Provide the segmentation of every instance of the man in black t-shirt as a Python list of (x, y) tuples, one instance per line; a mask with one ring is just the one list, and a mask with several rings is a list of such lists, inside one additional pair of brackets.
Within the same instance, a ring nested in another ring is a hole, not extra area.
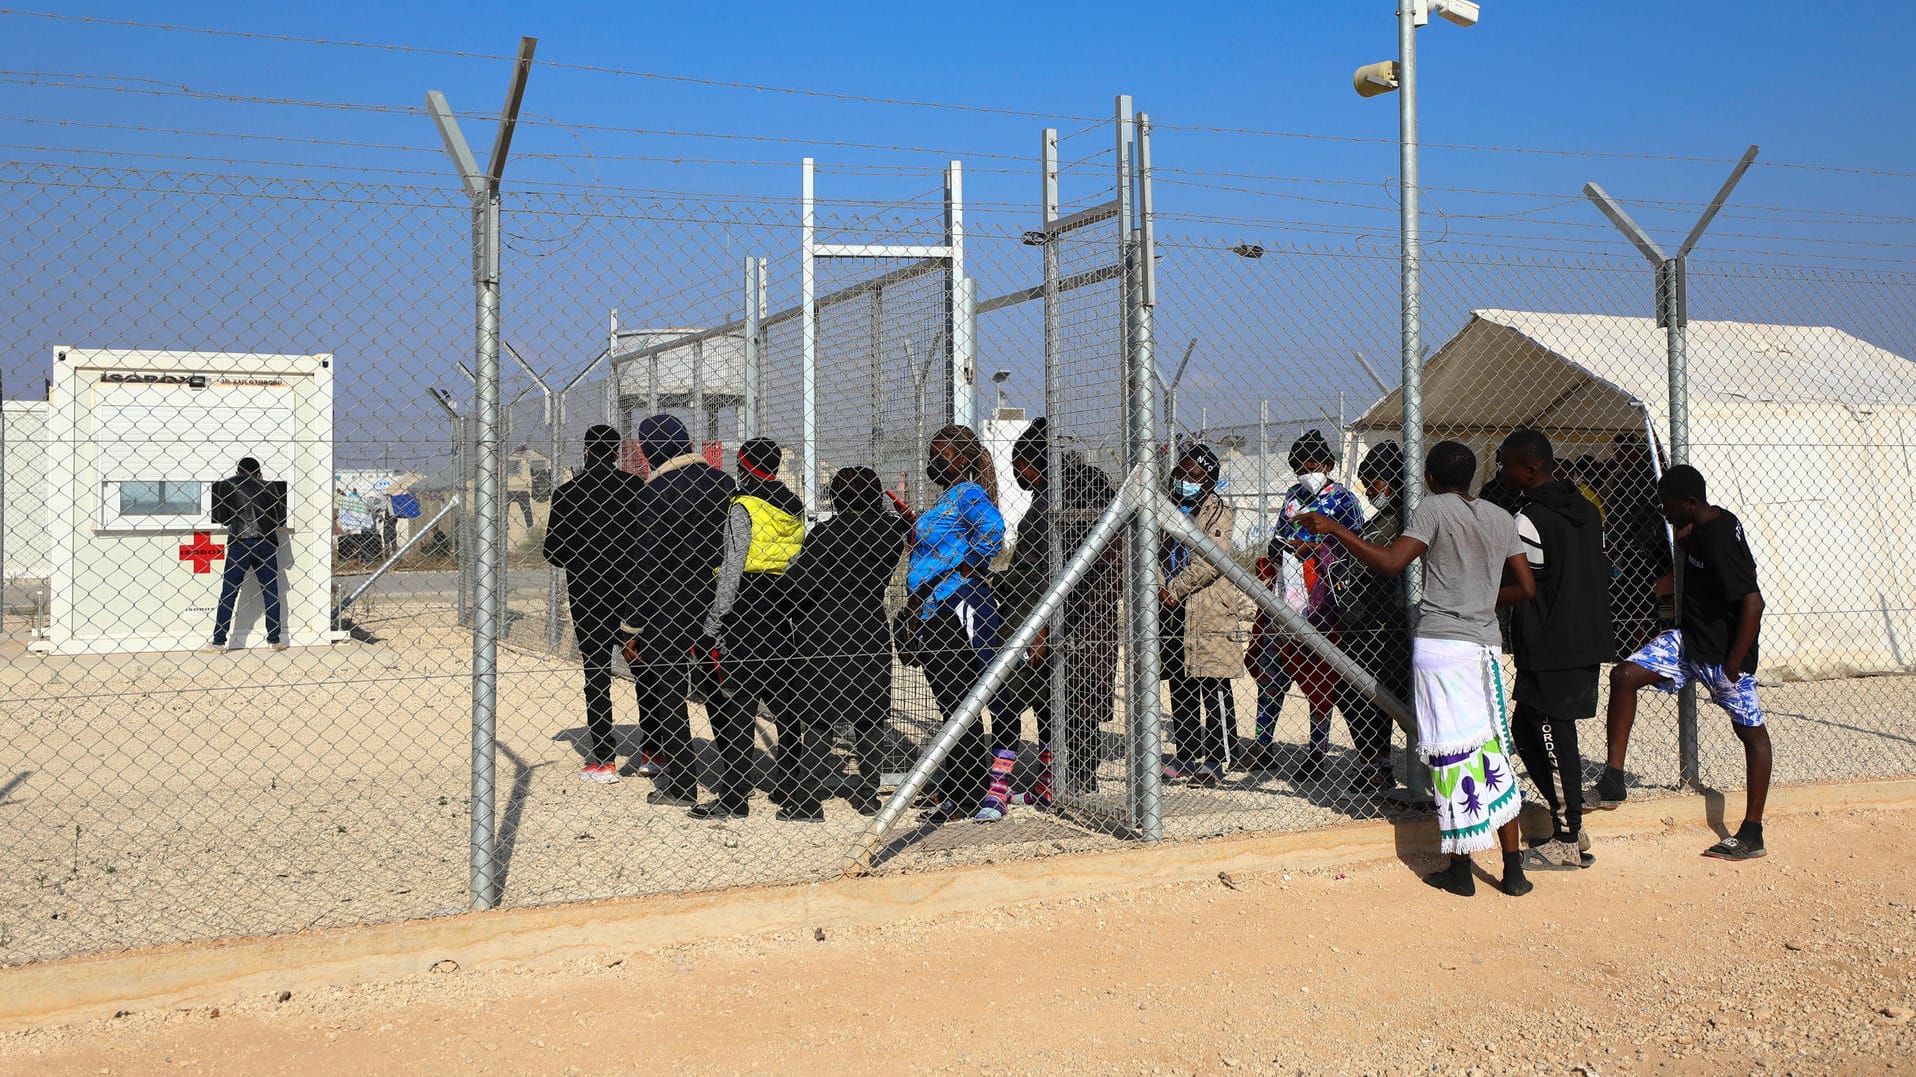
[(1712, 846), (1704, 855), (1737, 862), (1765, 856), (1761, 821), (1771, 773), (1771, 744), (1757, 696), (1754, 674), (1758, 666), (1758, 638), (1764, 603), (1742, 524), (1733, 513), (1707, 503), (1705, 478), (1691, 466), (1671, 467), (1657, 484), (1663, 513), (1676, 530), (1685, 570), (1678, 628), (1663, 633), (1613, 669), (1607, 718), (1608, 764), (1602, 777), (1586, 797), (1586, 806), (1611, 808), (1624, 799), (1623, 766), (1639, 690), (1648, 685), (1670, 693), (1691, 682), (1701, 685), (1731, 717), (1733, 729), (1744, 748), (1747, 773), (1746, 818), (1736, 834)]

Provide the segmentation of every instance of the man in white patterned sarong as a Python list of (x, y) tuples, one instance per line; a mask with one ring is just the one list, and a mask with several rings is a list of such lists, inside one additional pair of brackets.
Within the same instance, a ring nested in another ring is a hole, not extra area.
[(1300, 516), (1297, 523), (1314, 533), (1331, 535), (1365, 566), (1394, 577), (1421, 556), (1426, 574), (1413, 647), (1413, 682), (1421, 756), (1431, 768), (1442, 851), (1451, 857), (1449, 866), (1425, 878), (1431, 885), (1466, 897), (1476, 892), (1470, 854), (1500, 845), (1503, 853), (1502, 891), (1519, 897), (1533, 888), (1522, 870), (1518, 818), (1521, 796), (1516, 787), (1506, 692), (1498, 657), (1501, 640), (1495, 609), (1531, 599), (1536, 587), (1511, 514), (1467, 493), (1477, 465), (1471, 449), (1453, 440), (1433, 445), (1427, 456), (1425, 481), (1429, 490), (1402, 533), (1388, 548), (1366, 542), (1337, 522), (1319, 514)]

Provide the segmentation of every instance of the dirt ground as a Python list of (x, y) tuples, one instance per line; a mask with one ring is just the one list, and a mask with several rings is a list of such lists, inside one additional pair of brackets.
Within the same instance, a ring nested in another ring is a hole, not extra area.
[(833, 1063), (863, 1071), (987, 1072), (1682, 1073), (1916, 1072), (1916, 845), (1907, 841), (1916, 811), (1845, 808), (1772, 817), (1768, 860), (1735, 866), (1698, 857), (1711, 833), (1673, 820), (1651, 833), (1607, 839), (1596, 815), (1598, 865), (1580, 873), (1538, 875), (1532, 896), (1511, 900), (1481, 881), (1476, 898), (1458, 899), (1420, 884), (1428, 856), (1152, 887), (853, 930), (740, 937), (653, 952), (615, 953), (553, 969), (447, 968), (405, 981), (151, 1013), (0, 1037), (0, 1071), (34, 1073), (254, 1072), (793, 1072)]

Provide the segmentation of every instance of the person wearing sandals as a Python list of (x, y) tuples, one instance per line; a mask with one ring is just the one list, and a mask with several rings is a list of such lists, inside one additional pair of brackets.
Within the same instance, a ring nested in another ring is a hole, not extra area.
[(1432, 446), (1426, 458), (1425, 481), (1431, 495), (1420, 503), (1401, 536), (1387, 548), (1370, 543), (1327, 515), (1307, 512), (1297, 520), (1310, 533), (1335, 536), (1350, 554), (1369, 567), (1390, 576), (1400, 575), (1414, 559), (1423, 558), (1425, 578), (1412, 656), (1419, 751), (1432, 771), (1441, 851), (1450, 855), (1450, 865), (1425, 877), (1430, 885), (1464, 897), (1476, 892), (1470, 854), (1501, 845), (1503, 865), (1502, 891), (1520, 897), (1534, 888), (1524, 873), (1518, 823), (1521, 799), (1510, 758), (1511, 737), (1499, 655), (1501, 638), (1495, 610), (1532, 599), (1537, 590), (1512, 517), (1504, 510), (1466, 493), (1476, 469), (1476, 455), (1461, 443), (1446, 440)]
[(822, 819), (821, 798), (837, 788), (826, 776), (835, 723), (850, 723), (859, 781), (846, 798), (862, 815), (876, 813), (886, 724), (890, 714), (893, 679), (893, 648), (885, 595), (905, 549), (913, 518), (882, 489), (880, 477), (869, 467), (852, 467), (839, 470), (830, 481), (832, 516), (813, 528), (782, 578), (783, 591), (791, 621), (797, 674), (789, 688), (790, 739), (781, 728), (778, 787), (782, 813), (797, 819)]
[[(907, 575), (906, 622), (916, 635), (909, 643), (942, 715), (948, 720), (997, 655), (1001, 628), (989, 567), (1003, 547), (1006, 525), (997, 505), (994, 461), (976, 433), (967, 427), (950, 424), (935, 434), (928, 449), (927, 478), (945, 491), (916, 521)], [(926, 820), (937, 823), (971, 811), (979, 823), (1001, 820), (1009, 810), (1011, 773), (1016, 752), (1001, 750), (988, 753), (981, 715), (969, 723), (939, 770), (935, 786), (936, 801)], [(990, 710), (996, 717), (1009, 710), (995, 701)]]
[(1612, 669), (1607, 724), (1608, 760), (1603, 775), (1586, 795), (1587, 805), (1609, 810), (1625, 800), (1624, 772), (1628, 738), (1635, 719), (1638, 693), (1646, 686), (1674, 693), (1690, 682), (1702, 686), (1729, 717), (1746, 756), (1746, 817), (1737, 832), (1707, 849), (1703, 855), (1737, 862), (1765, 857), (1762, 818), (1771, 776), (1772, 748), (1754, 677), (1758, 664), (1760, 624), (1765, 605), (1741, 521), (1730, 511), (1708, 503), (1705, 477), (1693, 467), (1680, 464), (1667, 470), (1656, 486), (1663, 514), (1675, 531), (1684, 572), (1677, 628), (1663, 632)]
[(1550, 440), (1537, 430), (1520, 429), (1503, 441), (1504, 480), (1519, 498), (1518, 529), (1538, 589), (1535, 597), (1512, 608), (1510, 620), (1511, 651), (1516, 666), (1514, 732), (1517, 752), (1551, 812), (1553, 835), (1525, 854), (1526, 867), (1538, 870), (1572, 870), (1589, 865), (1588, 840), (1582, 829), (1583, 769), (1576, 724), (1596, 714), (1600, 665), (1615, 653), (1609, 605), (1610, 566), (1603, 549), (1602, 514), (1571, 479), (1554, 478), (1560, 471)]
[[(1230, 743), (1236, 731), (1233, 679), (1243, 670), (1239, 626), (1242, 603), (1238, 591), (1210, 563), (1169, 537), (1160, 544), (1160, 673), (1169, 686), (1174, 753), (1164, 765), (1163, 778), (1203, 785), (1218, 785), (1228, 768)], [(1178, 506), (1214, 542), (1229, 550), (1234, 523), (1233, 509), (1216, 491), (1221, 468), (1214, 452), (1201, 442), (1186, 448), (1171, 475), (1171, 492)]]

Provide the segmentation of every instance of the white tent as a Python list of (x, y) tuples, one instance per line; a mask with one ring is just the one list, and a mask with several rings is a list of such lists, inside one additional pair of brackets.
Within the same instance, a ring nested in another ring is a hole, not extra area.
[[(1905, 547), (1916, 526), (1916, 363), (1833, 328), (1692, 320), (1687, 327), (1690, 461), (1707, 476), (1712, 501), (1732, 508), (1745, 523), (1766, 598), (1761, 675), (1766, 679), (1809, 679), (1916, 670), (1916, 555)], [(1426, 439), (1454, 438), (1473, 445), (1487, 474), (1493, 447), (1511, 430), (1530, 425), (1551, 435), (1562, 455), (1593, 451), (1620, 433), (1648, 433), (1668, 444), (1668, 373), (1665, 332), (1650, 318), (1481, 310), (1426, 363), (1423, 380)], [(1351, 433), (1368, 443), (1396, 436), (1402, 414), (1400, 395), (1392, 392), (1359, 417)]]

